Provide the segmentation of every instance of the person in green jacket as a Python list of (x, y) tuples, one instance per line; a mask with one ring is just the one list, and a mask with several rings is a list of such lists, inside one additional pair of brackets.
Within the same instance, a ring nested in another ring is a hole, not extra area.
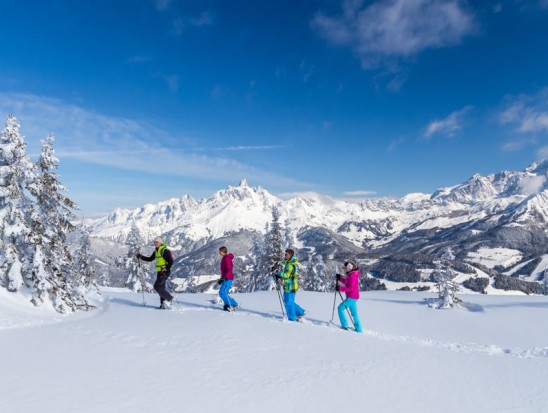
[(298, 282), (297, 278), (298, 272), (298, 263), (296, 258), (292, 249), (286, 249), (283, 262), (284, 267), (282, 271), (277, 272), (276, 277), (283, 285), (284, 291), (283, 298), (288, 320), (293, 321), (299, 321), (305, 315), (306, 311), (295, 302), (295, 296), (298, 289)]
[(137, 254), (137, 258), (146, 261), (156, 261), (156, 266), (157, 278), (154, 284), (154, 288), (160, 297), (160, 309), (170, 309), (173, 297), (166, 289), (166, 283), (168, 279), (173, 262), (173, 257), (171, 252), (168, 248), (167, 244), (165, 244), (162, 237), (156, 237), (154, 240), (155, 249), (149, 257), (145, 256), (139, 253)]

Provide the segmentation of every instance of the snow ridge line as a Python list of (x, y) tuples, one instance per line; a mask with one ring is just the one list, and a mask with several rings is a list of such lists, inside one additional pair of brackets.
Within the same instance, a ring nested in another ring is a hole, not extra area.
[[(474, 343), (451, 343), (410, 336), (401, 336), (391, 335), (372, 330), (364, 330), (363, 335), (385, 341), (396, 342), (405, 342), (417, 345), (441, 348), (451, 351), (463, 353), (479, 353), (491, 356), (509, 356), (521, 359), (536, 359), (534, 358), (548, 359), (548, 347), (535, 347), (531, 349), (521, 348), (507, 348), (492, 344), (485, 345)], [(301, 324), (310, 325), (319, 327), (334, 328), (338, 329), (338, 326), (327, 321), (312, 320), (305, 317)], [(180, 313), (198, 311), (214, 311), (221, 310), (213, 305), (209, 308), (183, 308), (179, 307), (172, 310)], [(244, 308), (230, 314), (258, 317), (260, 315), (248, 313)], [(271, 314), (271, 320), (282, 321), (281, 315)], [(344, 334), (348, 333), (341, 330)]]

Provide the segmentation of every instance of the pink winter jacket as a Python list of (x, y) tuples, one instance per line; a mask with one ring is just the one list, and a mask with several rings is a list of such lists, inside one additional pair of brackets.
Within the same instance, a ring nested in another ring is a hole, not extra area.
[(347, 298), (355, 299), (359, 299), (359, 283), (360, 271), (359, 269), (355, 269), (339, 279), (345, 285), (339, 287), (339, 291), (346, 293)]
[(221, 273), (221, 277), (227, 280), (232, 280), (234, 279), (233, 270), (233, 264), (232, 260), (234, 259), (234, 255), (231, 253), (228, 254), (222, 257), (220, 267)]

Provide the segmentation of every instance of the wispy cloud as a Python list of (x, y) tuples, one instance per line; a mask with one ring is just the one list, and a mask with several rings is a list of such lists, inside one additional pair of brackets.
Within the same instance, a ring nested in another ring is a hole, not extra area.
[(508, 141), (502, 145), (502, 149), (505, 151), (511, 152), (520, 150), (527, 146), (535, 145), (538, 143), (538, 139), (535, 137), (519, 137), (521, 138), (513, 139)]
[(394, 152), (405, 140), (405, 138), (403, 137), (399, 137), (401, 138), (395, 139), (392, 141), (387, 149), (387, 152)]
[(212, 25), (213, 23), (213, 19), (211, 15), (208, 11), (206, 11), (195, 17), (187, 16), (183, 17), (179, 17), (173, 20), (173, 30), (175, 35), (180, 36), (183, 32), (185, 28), (197, 28)]
[(538, 159), (548, 159), (548, 146), (543, 146), (537, 150), (537, 155)]
[(300, 188), (310, 185), (266, 171), (252, 167), (224, 156), (208, 156), (177, 148), (184, 147), (184, 137), (176, 137), (167, 131), (145, 122), (119, 117), (105, 116), (59, 100), (29, 94), (13, 93), (0, 93), (0, 113), (6, 114), (13, 113), (19, 120), (29, 145), (29, 151), (38, 151), (39, 141), (51, 133), (56, 134), (56, 152), (59, 158), (71, 158), (88, 164), (103, 165), (151, 174), (163, 174), (218, 181), (220, 176), (225, 180), (238, 181), (243, 177), (253, 177), (264, 185), (296, 187)]
[(453, 136), (454, 134), (462, 128), (462, 124), (465, 114), (471, 110), (473, 106), (466, 106), (466, 107), (458, 111), (452, 113), (444, 119), (437, 119), (432, 121), (427, 125), (423, 134), (423, 138), (429, 139), (435, 135), (441, 135), (449, 137)]
[(164, 11), (168, 9), (171, 3), (171, 0), (155, 0), (156, 8), (160, 11)]
[(128, 63), (143, 63), (148, 62), (152, 60), (152, 57), (144, 55), (133, 55), (135, 56), (131, 56), (125, 61)]
[(447, 47), (459, 44), (465, 36), (475, 33), (477, 24), (473, 13), (464, 1), (458, 0), (379, 0), (365, 6), (363, 0), (345, 0), (342, 4), (342, 12), (334, 17), (319, 12), (311, 22), (311, 27), (330, 43), (351, 48), (359, 57), (364, 68), (369, 69), (381, 66), (390, 67), (392, 71), (398, 71), (397, 61), (411, 57), (427, 49)]
[(264, 145), (262, 146), (234, 146), (222, 148), (219, 150), (234, 151), (255, 151), (282, 149), (284, 146), (280, 145)]
[(500, 113), (498, 117), (501, 124), (506, 125), (513, 125), (517, 133), (524, 134), (548, 132), (548, 88), (544, 88), (538, 93), (534, 95), (522, 95), (515, 97), (511, 96), (506, 98), (506, 103), (504, 108)]
[(378, 192), (366, 190), (354, 190), (356, 191), (351, 191), (343, 192), (343, 195), (350, 196), (369, 196), (374, 195)]
[(177, 92), (179, 88), (179, 76), (177, 75), (167, 75), (159, 74), (161, 75), (157, 75), (164, 80), (168, 87), (172, 92)]

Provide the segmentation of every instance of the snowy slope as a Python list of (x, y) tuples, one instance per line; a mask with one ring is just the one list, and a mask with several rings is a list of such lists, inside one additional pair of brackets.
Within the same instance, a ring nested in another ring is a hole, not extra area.
[(371, 292), (362, 294), (360, 308), (365, 334), (346, 332), (329, 325), (334, 294), (299, 292), (297, 301), (308, 310), (307, 321), (301, 324), (282, 322), (275, 291), (236, 295), (243, 307), (235, 314), (225, 313), (210, 303), (211, 295), (193, 294), (178, 296), (179, 303), (174, 311), (156, 310), (157, 296), (146, 295), (148, 306), (143, 308), (140, 294), (110, 290), (103, 309), (92, 314), (78, 314), (62, 319), (56, 314), (21, 311), (21, 305), (0, 300), (0, 340), (3, 352), (0, 398), (3, 412), (114, 412), (119, 413), (236, 411), (241, 412), (306, 412), (369, 411), (379, 413), (480, 412), (484, 413), (515, 412), (539, 413), (545, 411), (548, 401), (544, 383), (548, 373), (548, 331), (543, 327), (547, 305), (545, 298), (506, 296), (464, 296), (466, 308), (451, 310), (432, 310), (425, 305), (421, 293)]

